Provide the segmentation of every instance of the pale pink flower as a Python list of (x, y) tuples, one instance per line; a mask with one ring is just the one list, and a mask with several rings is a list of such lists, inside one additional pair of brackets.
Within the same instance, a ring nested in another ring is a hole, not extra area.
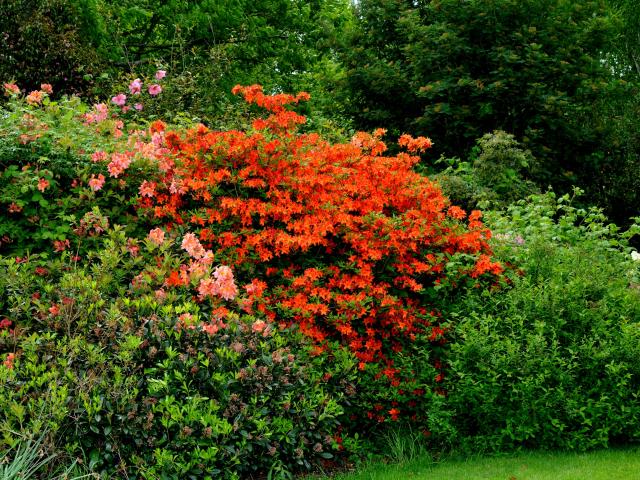
[(137, 241), (134, 239), (129, 238), (127, 241), (127, 245), (126, 247), (132, 257), (137, 257), (139, 253), (139, 246), (137, 245)]
[(189, 268), (189, 272), (191, 280), (199, 279), (205, 276), (208, 270), (207, 265), (203, 264), (199, 261), (191, 261)]
[(198, 292), (201, 298), (208, 296), (212, 296), (212, 297), (217, 295), (217, 289), (214, 281), (210, 277), (205, 279), (201, 279), (198, 288)]
[(143, 105), (140, 103), (136, 103), (134, 106), (135, 109), (139, 111), (143, 110)]
[(155, 228), (150, 231), (148, 235), (148, 239), (153, 243), (158, 246), (161, 246), (164, 242), (165, 237), (165, 233), (162, 229), (158, 228)]
[(49, 181), (43, 178), (40, 178), (38, 182), (38, 186), (37, 187), (39, 191), (44, 192), (50, 185)]
[(199, 261), (202, 264), (207, 266), (212, 264), (214, 259), (214, 253), (210, 250), (206, 250), (203, 256)]
[(112, 96), (111, 102), (121, 107), (125, 105), (127, 99), (126, 95), (121, 93), (113, 97)]
[(131, 162), (131, 158), (125, 154), (115, 152), (111, 157), (111, 161), (108, 165), (107, 168), (109, 172), (112, 177), (116, 178), (128, 168)]
[(106, 120), (108, 116), (108, 108), (107, 104), (103, 103), (99, 103), (94, 106), (95, 110), (96, 110), (97, 114), (95, 117), (96, 121), (100, 122)]
[(238, 291), (231, 268), (227, 266), (220, 266), (215, 269), (213, 273), (217, 286), (219, 296), (226, 300), (232, 300), (238, 295)]
[(105, 183), (105, 179), (104, 175), (100, 174), (96, 177), (92, 174), (91, 178), (88, 183), (90, 188), (94, 191), (99, 191), (103, 187)]
[(213, 279), (211, 278), (202, 279), (199, 284), (198, 291), (201, 298), (217, 296), (227, 300), (232, 300), (237, 296), (238, 292), (237, 288), (235, 284), (232, 271), (228, 266), (218, 266), (213, 273)]
[(155, 74), (155, 78), (158, 80), (162, 80), (166, 75), (166, 71), (164, 70), (158, 70)]
[(162, 301), (167, 298), (165, 297), (167, 296), (165, 290), (161, 288), (156, 290), (155, 290), (154, 294), (156, 299), (160, 301)]
[(184, 238), (181, 245), (183, 249), (184, 249), (188, 252), (190, 256), (197, 259), (201, 258), (205, 255), (205, 251), (203, 247), (199, 241), (193, 233), (187, 233)]
[(136, 77), (136, 79), (132, 81), (129, 85), (129, 89), (131, 94), (134, 95), (139, 95), (141, 92), (142, 87), (142, 83), (140, 79)]
[(252, 325), (252, 331), (255, 333), (259, 333), (264, 331), (267, 326), (266, 322), (262, 320), (256, 320)]
[(149, 86), (148, 91), (150, 95), (155, 96), (161, 93), (162, 92), (162, 88), (160, 85), (156, 84), (153, 84)]
[(43, 83), (40, 87), (41, 91), (45, 93), (50, 95), (53, 93), (53, 89), (51, 85), (47, 83)]

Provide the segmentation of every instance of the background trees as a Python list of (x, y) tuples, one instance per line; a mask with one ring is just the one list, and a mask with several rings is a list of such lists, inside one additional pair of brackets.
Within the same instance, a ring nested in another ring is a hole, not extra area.
[(499, 129), (509, 134), (537, 159), (523, 174), (544, 189), (551, 185), (563, 192), (578, 184), (588, 192), (584, 201), (605, 206), (619, 223), (638, 213), (640, 183), (635, 174), (639, 165), (640, 139), (636, 125), (640, 106), (640, 7), (633, 0), (466, 0), (312, 0), (198, 1), (159, 0), (48, 0), (44, 2), (5, 0), (7, 14), (0, 21), (2, 27), (0, 76), (34, 89), (46, 78), (61, 92), (83, 90), (106, 99), (134, 79), (162, 67), (170, 72), (158, 109), (173, 118), (182, 116), (221, 127), (240, 120), (232, 117), (230, 88), (235, 84), (261, 83), (268, 92), (308, 90), (312, 96), (312, 127), (338, 131), (386, 126), (395, 137), (405, 132), (433, 137), (435, 154), (472, 161), (478, 138)]
[(606, 60), (608, 52), (616, 52), (616, 64), (623, 63), (623, 55), (633, 58), (633, 50), (620, 43), (619, 37), (626, 27), (616, 11), (600, 1), (575, 2), (563, 0), (422, 1), (364, 0), (357, 4), (358, 24), (342, 57), (348, 73), (345, 85), (358, 127), (365, 129), (387, 124), (396, 134), (406, 131), (433, 136), (438, 153), (465, 158), (478, 137), (497, 129), (512, 133), (542, 162), (535, 179), (542, 185), (552, 184), (563, 189), (575, 183), (590, 184), (614, 164), (622, 163), (621, 157), (606, 142), (614, 133), (609, 120), (617, 115), (609, 109), (612, 104), (628, 103), (631, 88)]

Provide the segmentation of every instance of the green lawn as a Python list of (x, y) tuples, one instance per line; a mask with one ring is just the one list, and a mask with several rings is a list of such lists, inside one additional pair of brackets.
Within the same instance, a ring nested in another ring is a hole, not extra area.
[(461, 460), (457, 459), (450, 459), (435, 463), (429, 457), (400, 465), (373, 465), (358, 473), (337, 476), (334, 480), (394, 480), (398, 479), (431, 480), (614, 480), (633, 480), (640, 479), (640, 448), (619, 450), (606, 450), (582, 454), (572, 453), (556, 453), (538, 452), (522, 453), (507, 457), (477, 458)]

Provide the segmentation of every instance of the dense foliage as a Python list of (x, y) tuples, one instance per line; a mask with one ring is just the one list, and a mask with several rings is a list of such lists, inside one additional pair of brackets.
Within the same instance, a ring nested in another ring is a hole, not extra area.
[(452, 342), (448, 358), (448, 405), (459, 440), (471, 451), (493, 451), (524, 447), (574, 449), (586, 449), (636, 441), (640, 438), (638, 393), (640, 386), (639, 343), (640, 327), (640, 265), (637, 252), (631, 255), (626, 243), (629, 234), (638, 231), (638, 224), (624, 236), (595, 209), (585, 210), (574, 208), (575, 199), (547, 194), (510, 206), (506, 213), (492, 216), (489, 221), (493, 229), (496, 256), (519, 267), (511, 289), (500, 293), (469, 296), (459, 304), (459, 311), (452, 315)]
[[(290, 478), (297, 473), (340, 468), (375, 451), (393, 455), (394, 448), (495, 452), (530, 447), (582, 450), (639, 440), (640, 254), (630, 246), (640, 234), (638, 159), (638, 7), (631, 1), (504, 0), (466, 1), (345, 0), (224, 2), (49, 0), (42, 2), (8, 2), (0, 24), (0, 298), (0, 461), (10, 475), (38, 467), (49, 476), (92, 474), (105, 478)], [(607, 208), (625, 228), (615, 227), (591, 201)], [(305, 86), (314, 94), (285, 94)], [(90, 92), (84, 101), (68, 92)], [(353, 124), (371, 131), (352, 133)]]
[[(599, 200), (616, 213), (623, 195), (629, 196), (630, 176), (625, 164), (637, 165), (637, 155), (616, 148), (612, 140), (621, 133), (620, 112), (637, 104), (635, 83), (624, 80), (602, 56), (616, 49), (622, 22), (613, 10), (600, 1), (577, 2), (561, 0), (495, 1), (431, 1), (365, 0), (357, 3), (358, 22), (341, 56), (347, 72), (343, 80), (347, 92), (344, 98), (359, 128), (373, 128), (383, 125), (395, 133), (429, 134), (436, 138), (436, 152), (465, 159), (478, 138), (497, 129), (513, 134), (540, 162), (534, 179), (544, 187), (550, 184), (567, 191), (572, 184), (584, 185), (592, 199)], [(636, 211), (632, 206), (617, 219), (624, 221)]]

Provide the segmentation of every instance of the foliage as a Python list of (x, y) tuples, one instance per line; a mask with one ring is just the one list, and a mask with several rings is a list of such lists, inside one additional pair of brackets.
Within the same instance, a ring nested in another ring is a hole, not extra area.
[[(65, 251), (54, 258), (32, 256), (25, 262), (2, 259), (1, 311), (6, 317), (0, 337), (0, 351), (9, 352), (0, 368), (0, 412), (0, 442), (8, 448), (34, 436), (45, 435), (47, 451), (74, 458), (86, 452), (91, 469), (105, 473), (144, 478), (201, 478), (205, 474), (227, 479), (269, 472), (278, 476), (310, 468), (334, 456), (345, 389), (350, 392), (356, 363), (348, 354), (337, 352), (330, 363), (325, 356), (311, 356), (303, 339), (293, 332), (276, 330), (260, 319), (231, 313), (242, 301), (227, 301), (228, 313), (221, 313), (223, 298), (193, 301), (190, 295), (163, 294), (144, 287), (142, 276), (129, 283), (122, 281), (139, 273), (141, 256), (148, 265), (155, 256), (162, 255), (167, 270), (182, 262), (168, 241), (161, 248), (149, 240), (144, 247), (134, 251), (122, 228), (114, 228), (85, 262), (73, 262)], [(44, 266), (47, 273), (34, 273)], [(159, 276), (165, 270), (154, 268)]]
[[(607, 139), (615, 135), (614, 120), (617, 116), (614, 109), (593, 109), (594, 103), (632, 105), (635, 87), (615, 74), (603, 59), (604, 53), (614, 50), (622, 24), (618, 15), (601, 1), (534, 0), (460, 1), (456, 0), (430, 1), (364, 0), (357, 3), (358, 24), (341, 55), (347, 71), (342, 94), (358, 128), (373, 128), (383, 125), (396, 135), (406, 132), (434, 135), (436, 154), (465, 159), (477, 138), (496, 129), (513, 134), (540, 162), (535, 181), (544, 188), (549, 184), (566, 191), (574, 184), (596, 189), (603, 167), (613, 172), (625, 162), (625, 157), (611, 151)], [(606, 206), (615, 211), (615, 203)]]
[(494, 232), (496, 256), (516, 268), (512, 287), (506, 291), (469, 296), (453, 317), (447, 375), (447, 407), (453, 409), (452, 415), (459, 442), (474, 451), (535, 447), (585, 450), (638, 439), (640, 370), (638, 345), (640, 309), (639, 265), (626, 243), (628, 236), (639, 231), (637, 225), (624, 236), (595, 209), (584, 210), (573, 207), (569, 196), (558, 197), (548, 194), (512, 205), (505, 214), (489, 216)]
[(47, 0), (41, 1), (3, 0), (2, 5), (2, 13), (0, 23), (0, 79), (13, 81), (25, 87), (29, 91), (37, 89), (41, 82), (49, 81), (57, 91), (65, 89), (67, 93), (83, 91), (87, 88), (86, 75), (98, 70), (102, 61), (99, 54), (99, 47), (103, 40), (104, 28), (97, 13), (97, 2), (93, 0)]
[(537, 191), (535, 184), (526, 178), (536, 169), (536, 161), (528, 150), (524, 150), (514, 136), (502, 131), (496, 131), (479, 138), (468, 163), (457, 159), (440, 159), (449, 163), (447, 168), (433, 177), (442, 187), (444, 191), (451, 200), (468, 208), (485, 207), (489, 205), (495, 209), (504, 207)]
[(111, 69), (94, 78), (97, 92), (109, 94), (108, 85), (112, 85), (114, 79), (121, 79), (120, 71), (150, 73), (160, 66), (173, 74), (168, 83), (170, 93), (163, 100), (163, 118), (168, 119), (179, 113), (198, 118), (213, 126), (222, 121), (234, 121), (235, 112), (230, 91), (235, 83), (251, 84), (259, 81), (271, 92), (297, 91), (315, 84), (311, 77), (316, 63), (329, 54), (329, 40), (344, 22), (348, 0), (325, 0), (303, 1), (299, 0), (217, 1), (200, 0), (188, 2), (174, 1), (157, 2), (136, 0), (123, 1), (101, 0), (99, 13), (108, 30), (108, 56), (117, 69)]

